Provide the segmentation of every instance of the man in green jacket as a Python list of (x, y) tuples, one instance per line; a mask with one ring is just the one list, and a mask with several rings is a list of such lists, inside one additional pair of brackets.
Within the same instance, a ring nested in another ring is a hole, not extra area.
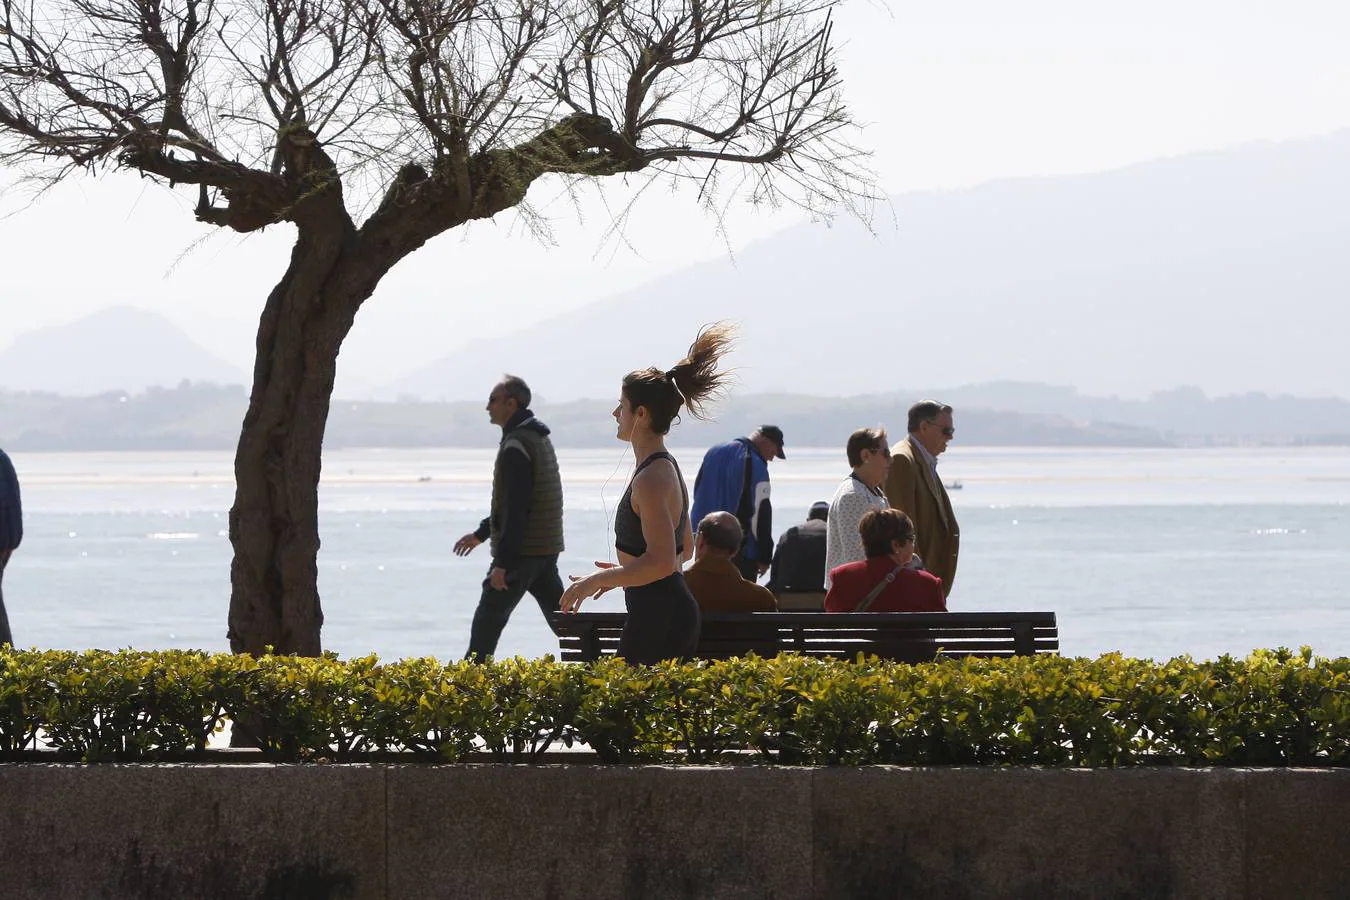
[(494, 655), (499, 638), (514, 608), (527, 591), (534, 597), (546, 618), (558, 610), (563, 588), (556, 563), (563, 548), (563, 496), (556, 454), (548, 436), (551, 430), (530, 412), (531, 391), (519, 377), (508, 375), (492, 389), (486, 407), (491, 422), (503, 430), (494, 468), (490, 515), (482, 520), (477, 530), (461, 537), (454, 546), (455, 555), (466, 556), (485, 540), (489, 540), (492, 559), (473, 620), (467, 659), (483, 661)]

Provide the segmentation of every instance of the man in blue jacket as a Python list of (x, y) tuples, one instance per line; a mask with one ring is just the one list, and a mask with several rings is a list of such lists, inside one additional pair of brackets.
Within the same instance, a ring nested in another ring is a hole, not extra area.
[(777, 426), (764, 424), (749, 436), (713, 446), (706, 453), (695, 481), (691, 517), (693, 522), (701, 522), (710, 512), (725, 511), (734, 514), (740, 523), (745, 537), (734, 562), (744, 578), (754, 581), (769, 570), (774, 552), (768, 461), (775, 458), (785, 460), (783, 431)]
[(20, 544), (23, 536), (21, 503), (19, 485), (15, 470), (8, 455), (0, 448), (0, 646), (13, 643), (12, 636), (4, 602), (2, 584), (4, 570), (11, 554)]

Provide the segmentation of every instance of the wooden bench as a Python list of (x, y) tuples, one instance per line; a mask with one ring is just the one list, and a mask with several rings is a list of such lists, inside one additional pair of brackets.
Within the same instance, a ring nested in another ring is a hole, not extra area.
[(780, 592), (775, 594), (776, 604), (779, 611), (809, 611), (824, 612), (825, 591), (817, 592)]
[[(851, 658), (861, 653), (902, 661), (915, 662), (933, 660), (937, 655), (995, 657), (1057, 652), (1059, 644), (1055, 613), (1051, 612), (839, 613), (811, 612), (705, 614), (696, 657), (706, 659), (725, 659), (753, 652), (765, 658), (789, 651), (811, 656)], [(562, 661), (590, 661), (616, 652), (627, 614), (622, 612), (554, 613), (552, 620), (559, 637)]]

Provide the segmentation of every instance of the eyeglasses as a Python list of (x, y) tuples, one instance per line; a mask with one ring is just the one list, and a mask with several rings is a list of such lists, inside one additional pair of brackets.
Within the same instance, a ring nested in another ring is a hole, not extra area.
[[(939, 429), (941, 434), (949, 439), (954, 437), (955, 431), (954, 427), (945, 427)], [(925, 423), (937, 427), (937, 422), (934, 420), (924, 420)]]

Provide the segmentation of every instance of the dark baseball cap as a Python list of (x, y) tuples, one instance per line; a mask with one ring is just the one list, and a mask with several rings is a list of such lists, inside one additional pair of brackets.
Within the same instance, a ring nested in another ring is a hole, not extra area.
[(784, 437), (781, 428), (775, 425), (761, 425), (758, 429), (759, 433), (777, 445), (776, 458), (782, 459), (786, 459), (784, 448)]
[(827, 520), (830, 507), (830, 503), (825, 501), (816, 501), (810, 508), (808, 514), (808, 519), (814, 519)]

